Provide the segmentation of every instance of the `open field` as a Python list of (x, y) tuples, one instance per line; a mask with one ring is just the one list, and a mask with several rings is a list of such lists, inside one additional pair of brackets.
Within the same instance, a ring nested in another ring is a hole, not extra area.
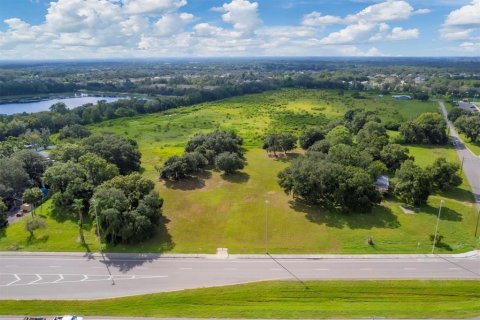
[[(438, 252), (460, 252), (477, 248), (480, 241), (473, 236), (476, 214), (470, 189), (466, 182), (451, 192), (431, 196), (428, 203), (415, 214), (404, 214), (396, 198), (388, 198), (370, 214), (344, 214), (306, 205), (293, 199), (282, 191), (277, 183), (277, 173), (288, 166), (290, 160), (300, 154), (300, 150), (291, 153), (288, 158), (272, 159), (260, 148), (262, 136), (270, 129), (299, 131), (306, 125), (322, 124), (339, 117), (351, 107), (379, 110), (381, 118), (403, 121), (424, 112), (437, 110), (436, 104), (413, 101), (395, 101), (389, 98), (371, 97), (357, 100), (340, 96), (335, 92), (307, 90), (282, 90), (175, 109), (162, 113), (106, 122), (92, 128), (95, 132), (109, 131), (136, 139), (141, 150), (144, 175), (157, 182), (157, 188), (165, 200), (164, 213), (170, 221), (167, 226), (169, 234), (159, 233), (157, 237), (141, 245), (106, 248), (110, 251), (129, 252), (160, 252), (167, 251), (187, 253), (203, 252), (212, 253), (219, 247), (228, 247), (230, 253), (265, 253), (266, 215), (268, 220), (268, 251), (274, 253), (421, 253), (430, 251), (429, 235), (434, 231), (438, 206), (441, 199), (446, 200), (439, 228), (445, 243), (438, 248)], [(154, 167), (161, 165), (166, 158), (174, 154), (182, 154), (185, 142), (196, 132), (209, 132), (217, 128), (236, 130), (245, 140), (247, 165), (243, 171), (228, 178), (214, 171), (196, 179), (167, 184), (158, 180)], [(21, 223), (10, 226), (4, 236), (0, 235), (0, 250), (7, 250), (16, 244), (23, 250), (85, 251), (77, 241), (78, 231), (75, 223), (68, 220), (60, 222), (49, 216), (47, 229), (37, 231), (37, 238), (45, 240), (30, 243)], [(410, 146), (411, 153), (419, 165), (427, 166), (440, 156), (459, 163), (453, 146)], [(87, 233), (88, 248), (93, 251), (99, 247), (90, 226)], [(375, 246), (367, 246), (366, 239), (373, 236)], [(49, 211), (47, 202), (45, 211)]]
[(0, 314), (17, 315), (40, 315), (79, 314), (86, 316), (175, 317), (201, 318), (205, 317), (228, 318), (272, 318), (291, 319), (384, 317), (393, 318), (472, 318), (480, 315), (480, 285), (478, 281), (342, 281), (307, 282), (306, 287), (297, 282), (263, 282), (232, 286), (208, 288), (94, 301), (43, 301), (39, 300), (21, 301), (5, 300), (0, 304)]

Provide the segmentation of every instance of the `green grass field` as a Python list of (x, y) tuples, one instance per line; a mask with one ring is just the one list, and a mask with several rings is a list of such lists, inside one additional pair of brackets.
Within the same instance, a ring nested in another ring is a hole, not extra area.
[(200, 318), (270, 318), (293, 319), (338, 318), (447, 318), (451, 319), (472, 318), (480, 315), (480, 282), (476, 281), (343, 281), (307, 282), (305, 287), (297, 282), (279, 281), (190, 290), (94, 301), (21, 301), (3, 300), (0, 306), (0, 314), (17, 315), (43, 315), (76, 314), (87, 316), (171, 317)]
[[(285, 158), (271, 158), (260, 148), (262, 136), (271, 128), (288, 129), (297, 132), (307, 125), (321, 124), (338, 117), (351, 107), (378, 109), (382, 117), (406, 120), (426, 111), (437, 111), (437, 104), (412, 101), (398, 101), (374, 96), (357, 100), (340, 96), (335, 92), (308, 90), (282, 90), (255, 95), (251, 95), (177, 109), (162, 113), (105, 122), (91, 128), (96, 132), (111, 131), (137, 140), (142, 154), (142, 162), (145, 176), (157, 182), (157, 189), (165, 200), (164, 214), (170, 221), (167, 225), (168, 233), (159, 233), (157, 237), (140, 245), (106, 248), (110, 251), (127, 252), (158, 252), (169, 251), (182, 253), (213, 252), (219, 247), (228, 247), (230, 253), (263, 253), (265, 249), (265, 216), (268, 215), (268, 250), (273, 253), (427, 253), (431, 246), (429, 235), (434, 231), (438, 206), (441, 199), (446, 200), (440, 224), (440, 232), (444, 237), (445, 244), (439, 247), (438, 252), (460, 252), (479, 247), (479, 240), (473, 237), (476, 214), (469, 186), (465, 183), (451, 192), (431, 196), (428, 203), (415, 214), (404, 214), (396, 198), (388, 198), (370, 214), (345, 214), (334, 212), (296, 202), (282, 191), (277, 183), (277, 173), (288, 166), (289, 161), (302, 151), (297, 150)], [(197, 179), (167, 184), (158, 180), (154, 166), (161, 165), (166, 158), (174, 154), (182, 154), (185, 142), (196, 132), (209, 132), (217, 128), (235, 130), (245, 138), (247, 165), (243, 171), (233, 176), (226, 177), (215, 171)], [(79, 244), (76, 222), (59, 220), (49, 215), (48, 202), (44, 205), (48, 228), (37, 232), (37, 240), (29, 241), (21, 223), (10, 226), (0, 237), (0, 251), (15, 247), (21, 250), (81, 251), (86, 249)], [(409, 146), (419, 165), (426, 166), (440, 156), (459, 162), (452, 146)], [(98, 250), (98, 244), (91, 227), (87, 227), (88, 250)], [(370, 236), (374, 238), (375, 246), (368, 246), (366, 240)]]
[(464, 134), (460, 134), (459, 132), (459, 135), (462, 140), (467, 147), (468, 148), (475, 154), (478, 156), (480, 156), (480, 142), (470, 142), (470, 141)]

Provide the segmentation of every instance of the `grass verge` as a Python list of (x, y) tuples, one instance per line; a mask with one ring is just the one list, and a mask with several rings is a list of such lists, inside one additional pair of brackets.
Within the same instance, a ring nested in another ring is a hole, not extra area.
[(93, 301), (43, 301), (39, 300), (25, 301), (4, 300), (0, 305), (0, 314), (16, 315), (37, 314), (47, 315), (68, 314), (79, 314), (93, 316), (167, 317), (226, 318), (277, 318), (290, 319), (383, 317), (394, 318), (470, 318), (480, 315), (480, 281), (323, 281), (307, 282), (308, 289), (297, 282), (283, 281), (263, 282), (221, 287), (207, 288)]

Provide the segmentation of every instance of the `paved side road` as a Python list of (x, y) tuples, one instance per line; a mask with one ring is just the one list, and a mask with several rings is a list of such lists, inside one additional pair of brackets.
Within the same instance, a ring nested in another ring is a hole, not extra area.
[(459, 137), (457, 132), (455, 128), (451, 122), (447, 119), (448, 113), (443, 102), (439, 102), (440, 108), (447, 122), (451, 137), (457, 151), (460, 161), (463, 161), (463, 170), (472, 189), (477, 205), (478, 210), (480, 210), (480, 158), (474, 154), (467, 148)]
[(350, 257), (334, 256), (306, 258), (291, 256), (286, 257), (266, 256), (230, 256), (226, 258), (205, 257), (201, 258), (182, 258), (154, 256), (145, 257), (133, 255), (92, 255), (84, 256), (77, 254), (22, 254), (0, 253), (0, 299), (94, 299), (215, 286), (266, 280), (293, 280), (376, 279), (467, 279), (480, 280), (480, 255), (478, 251), (463, 255), (389, 255)]

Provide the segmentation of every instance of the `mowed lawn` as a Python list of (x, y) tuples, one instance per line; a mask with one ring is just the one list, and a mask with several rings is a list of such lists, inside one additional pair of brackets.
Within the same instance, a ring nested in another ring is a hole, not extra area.
[[(217, 247), (227, 247), (230, 253), (264, 253), (266, 249), (273, 253), (373, 253), (390, 252), (419, 253), (429, 252), (431, 245), (429, 237), (434, 231), (438, 206), (442, 198), (445, 202), (439, 228), (445, 243), (438, 248), (438, 252), (462, 252), (478, 247), (479, 242), (473, 236), (476, 219), (476, 213), (469, 187), (465, 184), (449, 193), (431, 196), (427, 205), (414, 214), (404, 214), (396, 198), (388, 198), (370, 214), (329, 212), (321, 208), (309, 206), (285, 194), (277, 184), (277, 173), (287, 167), (290, 161), (301, 153), (299, 149), (284, 158), (277, 159), (270, 157), (260, 148), (263, 135), (271, 129), (298, 131), (309, 125), (322, 124), (339, 117), (347, 110), (354, 107), (378, 110), (381, 117), (400, 121), (412, 118), (423, 112), (437, 110), (436, 104), (413, 101), (399, 101), (371, 96), (365, 99), (351, 99), (348, 94), (340, 96), (334, 91), (300, 90), (281, 90), (171, 110), (163, 113), (110, 121), (91, 127), (95, 132), (110, 131), (137, 140), (142, 154), (143, 175), (157, 182), (157, 189), (165, 200), (163, 211), (168, 220), (167, 233), (159, 233), (157, 237), (141, 245), (106, 248), (110, 251), (129, 252), (145, 252), (214, 253)], [(199, 178), (175, 183), (167, 183), (158, 180), (157, 168), (171, 155), (182, 153), (185, 144), (192, 135), (198, 132), (209, 132), (218, 128), (236, 130), (245, 140), (247, 166), (238, 175), (224, 176), (218, 172), (212, 171)], [(22, 250), (86, 250), (78, 242), (78, 231), (75, 223), (69, 220), (60, 222), (49, 216), (48, 228), (37, 232), (39, 241), (30, 244), (22, 224), (11, 225), (4, 236), (0, 235), (0, 249), (9, 249), (15, 246)], [(458, 163), (458, 157), (451, 146), (428, 147), (411, 145), (410, 150), (419, 165), (428, 166), (438, 157), (445, 157)], [(98, 244), (90, 226), (87, 234), (88, 250), (98, 250)], [(375, 246), (367, 245), (367, 237), (373, 237)], [(56, 232), (66, 234), (63, 238), (55, 236)]]
[(0, 305), (0, 314), (19, 315), (39, 315), (78, 314), (85, 316), (135, 317), (222, 318), (306, 319), (325, 318), (444, 318), (453, 319), (472, 318), (480, 315), (480, 285), (478, 281), (326, 281), (306, 282), (305, 286), (297, 282), (277, 281), (230, 286), (198, 289), (121, 298), (89, 301), (46, 301), (38, 300), (24, 301), (4, 300)]
[(462, 140), (468, 149), (469, 149), (475, 154), (478, 156), (480, 156), (480, 141), (475, 142), (471, 142), (464, 134), (460, 134), (459, 132), (459, 135)]

